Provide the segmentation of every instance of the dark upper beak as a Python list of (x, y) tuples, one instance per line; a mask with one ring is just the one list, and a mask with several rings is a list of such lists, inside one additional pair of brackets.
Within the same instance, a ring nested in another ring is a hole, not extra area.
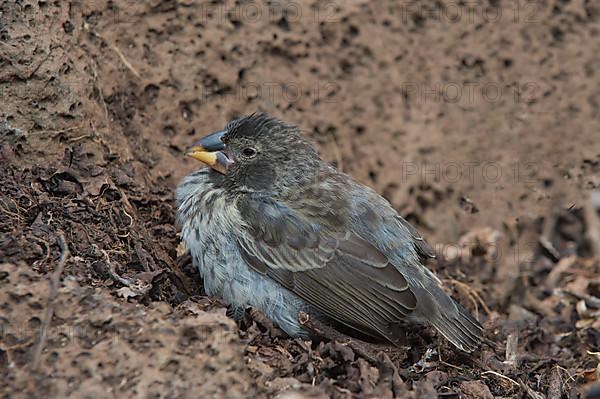
[(225, 149), (225, 145), (222, 140), (222, 138), (227, 132), (226, 130), (222, 130), (210, 134), (204, 137), (193, 144), (190, 150), (198, 149), (198, 150), (210, 152), (221, 151)]
[(190, 147), (186, 153), (186, 155), (199, 160), (219, 172), (225, 174), (233, 162), (223, 151), (227, 148), (222, 139), (227, 132), (226, 130), (222, 130), (210, 134), (199, 140)]

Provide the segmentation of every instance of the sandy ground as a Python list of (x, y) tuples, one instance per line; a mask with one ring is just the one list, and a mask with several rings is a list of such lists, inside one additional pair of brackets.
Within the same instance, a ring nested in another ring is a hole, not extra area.
[[(600, 5), (592, 1), (492, 1), (484, 3), (369, 1), (196, 2), (192, 1), (84, 1), (79, 2), (11, 1), (0, 4), (0, 390), (7, 395), (97, 397), (244, 397), (281, 395), (285, 397), (490, 397), (583, 398), (598, 378), (600, 290), (600, 221), (590, 196), (600, 188)], [(197, 136), (221, 128), (231, 117), (262, 110), (299, 125), (317, 145), (323, 157), (381, 193), (416, 226), (441, 255), (431, 266), (485, 326), (491, 342), (471, 357), (456, 353), (431, 331), (407, 332), (412, 348), (402, 351), (388, 350), (389, 362), (370, 362), (342, 344), (334, 342), (309, 343), (274, 335), (263, 321), (251, 319), (239, 326), (226, 317), (224, 304), (203, 294), (202, 283), (179, 245), (172, 192), (180, 178), (200, 166), (182, 155), (184, 150)]]

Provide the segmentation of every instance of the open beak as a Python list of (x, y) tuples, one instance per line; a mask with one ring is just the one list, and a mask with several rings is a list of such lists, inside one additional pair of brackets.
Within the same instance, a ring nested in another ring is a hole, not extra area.
[(194, 143), (187, 151), (186, 155), (196, 159), (204, 163), (220, 173), (225, 174), (233, 162), (224, 152), (226, 148), (225, 143), (223, 143), (222, 138), (227, 132), (226, 130), (221, 130), (208, 135)]

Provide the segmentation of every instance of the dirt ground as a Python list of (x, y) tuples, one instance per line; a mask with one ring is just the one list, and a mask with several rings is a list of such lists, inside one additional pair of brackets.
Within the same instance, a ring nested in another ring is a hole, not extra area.
[[(344, 0), (244, 1), (19, 1), (0, 3), (0, 391), (3, 397), (173, 397), (392, 398), (600, 398), (600, 197), (600, 3), (591, 0), (493, 1), (478, 3)], [(201, 165), (183, 157), (183, 151), (195, 138), (222, 127), (231, 117), (262, 110), (299, 125), (317, 144), (323, 157), (381, 193), (420, 230), (441, 256), (430, 265), (486, 328), (488, 342), (472, 355), (459, 354), (428, 328), (407, 332), (410, 349), (387, 349), (374, 360), (359, 355), (343, 342), (306, 342), (276, 335), (263, 320), (251, 318), (238, 325), (225, 315), (225, 304), (207, 296), (178, 239), (173, 194), (177, 181)]]

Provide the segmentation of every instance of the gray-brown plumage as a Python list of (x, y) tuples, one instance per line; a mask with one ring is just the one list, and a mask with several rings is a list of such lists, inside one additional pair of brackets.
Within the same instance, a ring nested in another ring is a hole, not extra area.
[(306, 337), (307, 333), (298, 321), (299, 312), (304, 311), (364, 334), (397, 343), (401, 335), (402, 322), (429, 323), (458, 348), (470, 352), (477, 347), (483, 336), (483, 328), (468, 312), (441, 289), (440, 282), (423, 264), (424, 259), (435, 256), (432, 249), (409, 223), (397, 214), (387, 201), (370, 189), (325, 163), (294, 126), (261, 113), (233, 121), (223, 130), (206, 137), (193, 146), (188, 154), (210, 165), (212, 169), (202, 169), (185, 178), (177, 189), (178, 216), (182, 227), (183, 238), (202, 276), (207, 293), (223, 297), (235, 310), (251, 306), (258, 308), (290, 335)]

